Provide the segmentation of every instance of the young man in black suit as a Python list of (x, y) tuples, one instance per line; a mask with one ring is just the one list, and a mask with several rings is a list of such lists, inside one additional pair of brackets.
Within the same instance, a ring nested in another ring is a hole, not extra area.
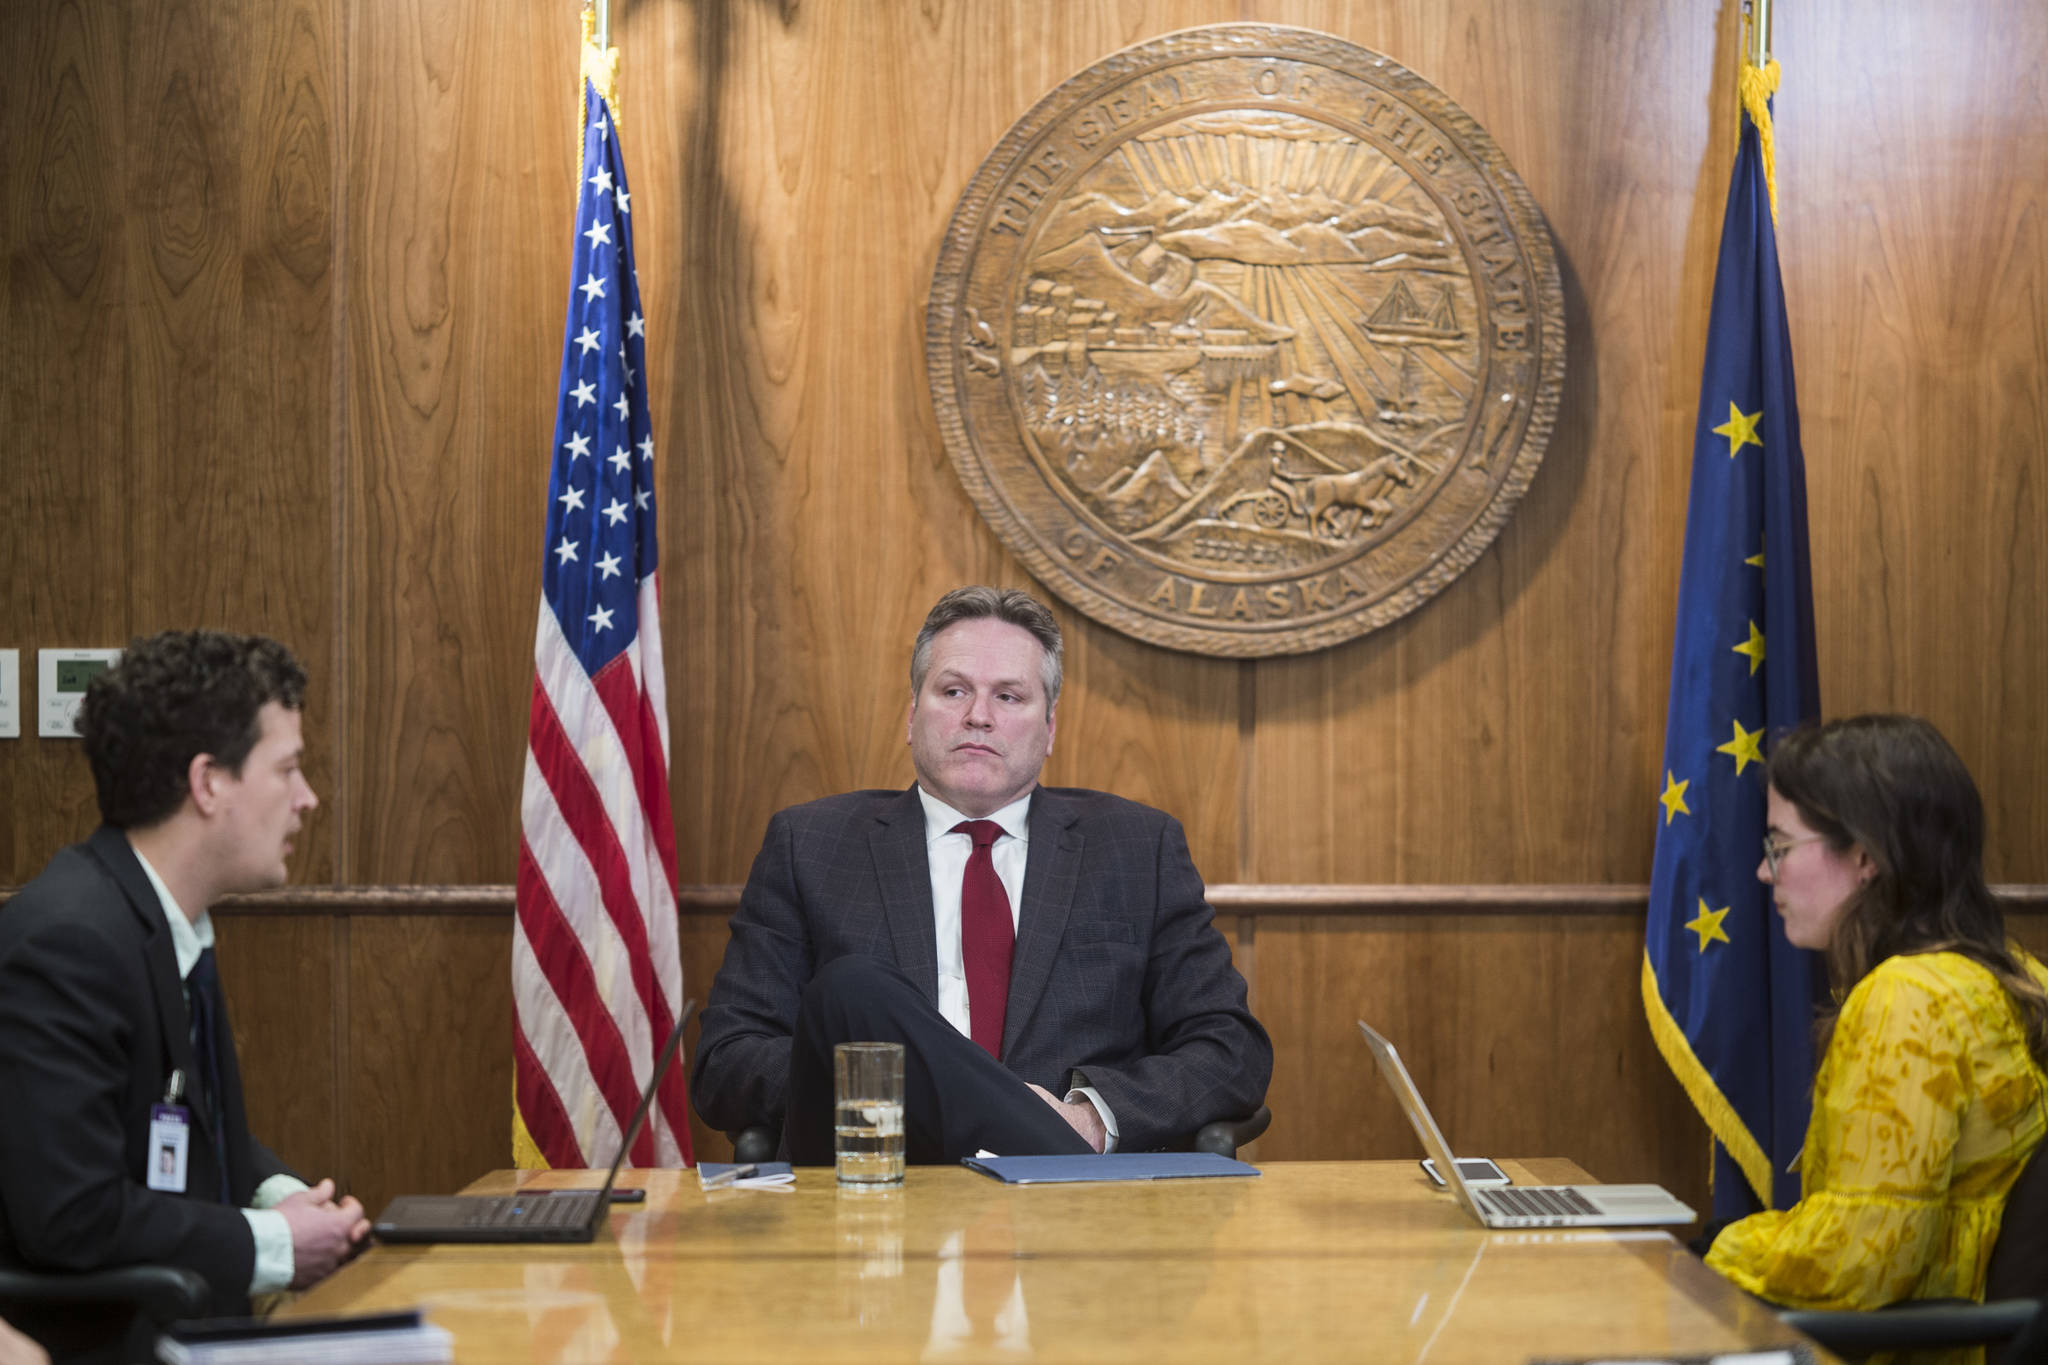
[[(331, 1180), (309, 1188), (248, 1132), (234, 1041), (214, 965), (209, 907), (225, 895), (282, 885), (293, 836), (317, 801), (301, 770), (304, 672), (286, 649), (267, 638), (175, 631), (136, 641), (86, 694), (80, 725), (103, 822), (86, 842), (67, 848), (0, 911), (0, 1088), (10, 1111), (0, 1126), (0, 1259), (29, 1268), (75, 1272), (139, 1262), (190, 1266), (208, 1279), (218, 1313), (247, 1312), (251, 1294), (312, 1284), (335, 1268), (369, 1230), (356, 1200), (335, 1201)], [(20, 1327), (65, 1351), (122, 1328), (47, 1311), (16, 1310)]]
[(1062, 649), (1058, 623), (1044, 606), (1020, 591), (968, 586), (948, 594), (931, 610), (913, 648), (907, 736), (918, 781), (910, 790), (852, 792), (777, 812), (754, 865), (703, 1015), (691, 1100), (708, 1123), (727, 1129), (779, 1123), (794, 1161), (831, 1161), (831, 1044), (862, 1039), (906, 1043), (906, 1148), (910, 1161), (953, 1161), (982, 1147), (1004, 1154), (1150, 1149), (1191, 1137), (1205, 1122), (1248, 1115), (1263, 1101), (1273, 1054), (1212, 914), (1177, 820), (1105, 793), (1037, 785), (1056, 732)]

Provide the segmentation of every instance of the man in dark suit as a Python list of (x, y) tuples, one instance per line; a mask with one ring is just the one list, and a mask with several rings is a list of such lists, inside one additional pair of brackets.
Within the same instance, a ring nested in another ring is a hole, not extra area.
[[(172, 632), (132, 643), (115, 668), (94, 681), (85, 698), (80, 727), (104, 822), (86, 842), (65, 849), (0, 912), (0, 1089), (9, 1110), (0, 1127), (0, 1259), (34, 1269), (84, 1271), (138, 1262), (188, 1266), (207, 1278), (219, 1313), (247, 1312), (251, 1294), (311, 1284), (337, 1266), (369, 1229), (354, 1198), (335, 1202), (330, 1180), (310, 1188), (249, 1134), (232, 1031), (214, 969), (209, 906), (225, 895), (282, 884), (292, 838), (316, 800), (301, 770), (303, 670), (275, 641), (210, 632)], [(10, 1308), (28, 1332), (72, 1350), (92, 1323)]]
[(1104, 793), (1037, 786), (1055, 734), (1062, 661), (1059, 626), (1044, 606), (1022, 592), (970, 586), (946, 595), (930, 612), (913, 649), (908, 737), (919, 782), (909, 791), (859, 791), (776, 813), (754, 865), (706, 1008), (692, 1076), (692, 1100), (707, 1122), (726, 1129), (780, 1123), (793, 1160), (831, 1161), (831, 1044), (843, 1040), (906, 1043), (906, 1142), (910, 1161), (952, 1161), (983, 1147), (1003, 1154), (1148, 1149), (1188, 1138), (1206, 1121), (1249, 1114), (1263, 1101), (1272, 1050), (1213, 918), (1178, 822), (1163, 813)]

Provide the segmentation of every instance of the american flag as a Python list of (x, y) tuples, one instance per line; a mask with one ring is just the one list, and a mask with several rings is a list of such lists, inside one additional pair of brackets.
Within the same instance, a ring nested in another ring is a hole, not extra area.
[[(676, 921), (674, 840), (667, 783), (669, 741), (659, 620), (652, 433), (646, 393), (644, 324), (631, 245), (631, 201), (609, 105), (586, 80), (585, 129), (572, 275), (553, 447), (522, 816), (513, 973), (516, 1012), (514, 1149), (524, 1133), (549, 1167), (609, 1164), (658, 1053), (684, 1004)], [(684, 1069), (672, 1067), (629, 1160), (634, 1166), (677, 1166), (691, 1161)]]

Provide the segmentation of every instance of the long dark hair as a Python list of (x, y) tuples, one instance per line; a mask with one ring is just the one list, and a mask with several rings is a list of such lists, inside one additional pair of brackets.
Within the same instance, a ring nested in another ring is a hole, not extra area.
[(2036, 1062), (2048, 1068), (2048, 995), (2026, 970), (2007, 939), (2003, 911), (1988, 889), (1982, 870), (1984, 815), (1981, 796), (1961, 759), (1935, 727), (1918, 717), (1878, 714), (1803, 725), (1778, 742), (1767, 760), (1768, 782), (1837, 853), (1860, 846), (1875, 873), (1851, 895), (1836, 921), (1826, 952), (1833, 1001), (1819, 1024), (1824, 1045), (1847, 993), (1875, 966), (1894, 955), (1949, 951), (1969, 957), (1989, 970), (2009, 995)]

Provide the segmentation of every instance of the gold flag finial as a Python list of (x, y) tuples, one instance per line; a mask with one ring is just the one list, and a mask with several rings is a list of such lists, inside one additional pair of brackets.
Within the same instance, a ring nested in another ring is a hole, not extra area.
[(609, 106), (615, 127), (621, 120), (618, 96), (619, 51), (609, 44), (608, 22), (603, 33), (599, 31), (598, 1), (585, 0), (581, 13), (580, 75), (576, 91), (578, 137), (576, 159), (581, 164), (583, 136), (586, 131), (584, 108), (583, 83), (588, 81)]

